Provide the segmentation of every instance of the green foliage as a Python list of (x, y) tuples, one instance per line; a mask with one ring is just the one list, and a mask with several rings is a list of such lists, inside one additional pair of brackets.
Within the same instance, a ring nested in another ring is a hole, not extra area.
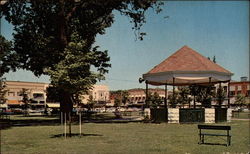
[(241, 106), (247, 105), (246, 97), (244, 95), (240, 94), (239, 93), (236, 97), (235, 102), (234, 103), (238, 106), (243, 107)]
[(157, 107), (163, 102), (163, 99), (159, 96), (160, 95), (156, 92), (153, 93), (149, 92), (147, 101), (148, 101), (150, 107), (156, 108)]
[(98, 47), (94, 46), (96, 34), (105, 35), (105, 29), (111, 26), (114, 21), (114, 16), (112, 12), (117, 9), (121, 14), (131, 18), (134, 25), (133, 27), (141, 40), (145, 33), (140, 33), (140, 29), (145, 21), (145, 11), (149, 8), (155, 6), (157, 14), (160, 10), (159, 6), (163, 3), (153, 0), (102, 0), (94, 1), (72, 0), (68, 1), (60, 0), (40, 0), (30, 1), (8, 0), (8, 2), (1, 6), (0, 15), (5, 17), (5, 19), (13, 25), (15, 30), (14, 37), (14, 56), (18, 58), (14, 61), (19, 65), (14, 65), (19, 68), (30, 70), (37, 76), (44, 74), (50, 76), (52, 85), (62, 92), (61, 104), (61, 108), (64, 112), (71, 113), (73, 107), (73, 103), (79, 102), (79, 97), (82, 93), (86, 92), (99, 80), (104, 79), (104, 74), (108, 72), (106, 68), (110, 67), (107, 51), (99, 51)]
[(74, 97), (76, 101), (78, 96), (86, 91), (99, 80), (104, 79), (104, 74), (108, 72), (106, 68), (110, 67), (107, 51), (100, 51), (97, 46), (93, 46), (97, 34), (105, 35), (105, 29), (111, 26), (114, 21), (114, 10), (118, 11), (123, 15), (130, 17), (133, 24), (133, 28), (140, 40), (146, 34), (140, 32), (141, 26), (146, 22), (145, 17), (145, 12), (150, 8), (154, 8), (157, 14), (161, 11), (160, 6), (164, 3), (153, 0), (140, 0), (136, 1), (130, 0), (114, 0), (86, 1), (66, 1), (60, 0), (26, 1), (10, 0), (1, 7), (0, 14), (4, 16), (6, 20), (14, 26), (14, 41), (13, 54), (17, 57), (15, 61), (18, 65), (15, 67), (26, 69), (32, 71), (37, 76), (44, 74), (50, 76), (52, 85), (57, 88), (63, 90), (63, 94), (66, 98), (62, 99), (73, 104)]
[(26, 115), (28, 113), (27, 110), (30, 106), (30, 100), (28, 94), (29, 96), (29, 90), (24, 88), (22, 88), (20, 92), (19, 90), (19, 96), (22, 96), (22, 102), (24, 103), (24, 107), (25, 111), (24, 114)]
[(6, 85), (5, 78), (0, 77), (0, 104), (2, 104), (6, 103), (6, 99), (7, 101), (6, 97), (5, 97), (8, 90), (6, 89)]
[(189, 97), (188, 97), (190, 93), (190, 89), (187, 87), (183, 87), (185, 86), (182, 87), (178, 87), (178, 91), (179, 89), (177, 100), (178, 104), (182, 105), (184, 108), (184, 105), (189, 103)]
[(1, 50), (0, 55), (0, 77), (2, 77), (4, 73), (8, 72), (12, 69), (13, 70), (15, 70), (16, 65), (17, 67), (16, 58), (17, 58), (15, 54), (13, 54), (12, 46), (12, 42), (11, 42), (7, 40), (1, 35), (0, 36), (0, 52)]
[(95, 42), (96, 35), (101, 34), (101, 35), (105, 34), (105, 29), (111, 26), (114, 21), (114, 10), (118, 11), (122, 14), (131, 18), (131, 22), (134, 23), (133, 27), (140, 40), (145, 33), (140, 33), (141, 26), (146, 22), (145, 13), (149, 8), (154, 8), (157, 13), (161, 11), (160, 6), (164, 3), (153, 0), (140, 0), (136, 1), (130, 0), (110, 0), (88, 1), (69, 1), (57, 0), (53, 1), (49, 0), (35, 1), (30, 1), (8, 0), (8, 2), (1, 6), (0, 13), (8, 21), (14, 26), (15, 33), (14, 34), (14, 50), (17, 57), (18, 67), (30, 70), (36, 75), (47, 74), (44, 71), (45, 68), (49, 68), (54, 69), (54, 64), (58, 63), (65, 58), (64, 53), (70, 42), (79, 43), (72, 40), (71, 36), (75, 33), (79, 35), (79, 39), (85, 41), (86, 51), (92, 49)]
[(63, 97), (62, 94), (62, 90), (58, 89), (57, 87), (49, 86), (48, 88), (47, 86), (46, 93), (46, 97), (47, 95), (46, 101), (49, 102), (61, 102)]
[(211, 103), (212, 99), (215, 95), (215, 91), (214, 91), (212, 86), (207, 86), (197, 85), (193, 85), (188, 88), (190, 88), (190, 92), (191, 94), (196, 96), (196, 101), (201, 102), (203, 107), (209, 108), (211, 107)]
[(178, 101), (178, 92), (176, 91), (175, 90), (174, 94), (172, 94), (168, 95), (168, 97), (169, 103), (171, 108), (176, 108), (178, 103), (177, 99)]
[(113, 95), (115, 99), (114, 102), (115, 107), (118, 107), (122, 105), (123, 103), (124, 105), (128, 102), (128, 98), (129, 94), (127, 90), (118, 90), (116, 91), (111, 91), (111, 95)]
[(114, 104), (115, 107), (120, 107), (122, 105), (121, 100), (115, 97)]
[(211, 107), (211, 103), (213, 96), (214, 98), (215, 92), (213, 90), (212, 86), (199, 86), (199, 89), (198, 87), (199, 92), (197, 96), (197, 101), (200, 102), (201, 102), (203, 107), (209, 108)]
[(222, 104), (226, 97), (226, 93), (224, 89), (220, 86), (219, 85), (219, 89), (218, 87), (216, 94), (216, 98), (219, 106), (220, 108)]
[(94, 96), (90, 95), (87, 103), (88, 107), (88, 111), (89, 110), (93, 108), (95, 103), (93, 99), (93, 97)]
[[(87, 93), (90, 88), (94, 84), (99, 80), (104, 79), (104, 74), (109, 71), (105, 68), (111, 66), (108, 64), (109, 58), (107, 55), (107, 51), (102, 52), (97, 50), (97, 47), (93, 48), (93, 50), (89, 51), (86, 46), (85, 42), (78, 39), (78, 35), (75, 34), (71, 37), (74, 37), (73, 42), (70, 42), (68, 46), (65, 50), (63, 54), (66, 57), (62, 60), (52, 68), (45, 69), (45, 71), (51, 78), (51, 84), (59, 89), (62, 89), (70, 94), (75, 96), (75, 99), (84, 93)], [(95, 73), (90, 67), (95, 67), (97, 71)]]

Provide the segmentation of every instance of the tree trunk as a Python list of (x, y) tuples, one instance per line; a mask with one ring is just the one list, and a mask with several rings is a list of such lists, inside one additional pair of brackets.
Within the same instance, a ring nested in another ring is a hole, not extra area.
[(71, 112), (68, 113), (69, 119), (69, 136), (70, 138), (72, 134), (71, 133)]
[(61, 103), (60, 101), (60, 106), (61, 112), (63, 112), (67, 114), (67, 119), (64, 120), (67, 120), (68, 118), (69, 128), (69, 135), (71, 138), (71, 115), (73, 107), (73, 101), (72, 103), (71, 95), (69, 93), (64, 91), (63, 93), (63, 97)]

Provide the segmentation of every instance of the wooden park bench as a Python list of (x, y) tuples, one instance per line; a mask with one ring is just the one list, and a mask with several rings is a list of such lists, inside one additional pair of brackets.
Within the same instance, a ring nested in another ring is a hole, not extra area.
[[(228, 147), (231, 143), (231, 136), (229, 131), (231, 130), (231, 126), (226, 126), (210, 125), (198, 125), (199, 133), (199, 135), (200, 139), (199, 144), (204, 144), (204, 137), (207, 136), (218, 136), (227, 137), (227, 144), (226, 144)], [(212, 133), (202, 132), (202, 130), (224, 130), (228, 132), (226, 134)]]

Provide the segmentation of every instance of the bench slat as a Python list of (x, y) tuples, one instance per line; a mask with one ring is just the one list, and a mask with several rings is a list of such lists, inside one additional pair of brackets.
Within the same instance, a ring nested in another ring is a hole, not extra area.
[(220, 134), (211, 134), (205, 133), (201, 133), (200, 135), (213, 136), (230, 136), (232, 135)]
[(221, 130), (231, 130), (231, 126), (225, 126), (211, 125), (198, 125), (198, 129), (208, 129)]

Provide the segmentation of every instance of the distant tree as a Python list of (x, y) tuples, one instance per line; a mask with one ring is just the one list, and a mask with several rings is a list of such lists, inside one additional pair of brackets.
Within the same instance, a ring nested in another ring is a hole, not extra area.
[(194, 103), (194, 109), (196, 106), (197, 96), (199, 92), (200, 89), (199, 89), (198, 85), (191, 85), (189, 86), (190, 92), (190, 94), (195, 97), (193, 99)]
[(129, 94), (127, 90), (124, 90), (122, 93), (122, 102), (124, 105), (127, 104), (127, 103), (129, 99)]
[(190, 94), (190, 89), (187, 87), (178, 87), (178, 92), (179, 90), (178, 94), (177, 99), (178, 104), (182, 105), (183, 109), (184, 107), (184, 105), (189, 103), (189, 97), (188, 97)]
[(120, 107), (122, 105), (121, 100), (122, 99), (120, 99), (116, 97), (115, 96), (114, 105), (116, 107)]
[(127, 90), (119, 90), (115, 91), (111, 91), (111, 95), (113, 95), (115, 99), (115, 103), (114, 101), (116, 107), (118, 107), (122, 105), (123, 104), (124, 105), (128, 102), (128, 98), (129, 94)]
[(220, 86), (219, 87), (217, 90), (216, 95), (217, 102), (219, 107), (221, 107), (223, 102), (224, 101), (226, 97), (226, 93), (224, 89)]
[(168, 95), (169, 103), (171, 108), (176, 108), (178, 104), (178, 93), (179, 92), (175, 91), (174, 94), (172, 94)]
[(88, 111), (89, 110), (93, 109), (95, 102), (92, 95), (89, 95), (89, 98), (87, 103), (88, 107)]
[(235, 99), (235, 103), (234, 101), (235, 105), (236, 105), (240, 107), (242, 107), (246, 105), (247, 105), (246, 98), (244, 95), (240, 94), (238, 94)]
[(160, 106), (163, 101), (163, 99), (159, 96), (160, 95), (156, 92), (153, 93), (149, 92), (148, 97), (149, 106), (155, 108), (159, 106)]
[(212, 86), (200, 85), (193, 85), (189, 87), (190, 90), (190, 94), (194, 96), (195, 96), (195, 100), (194, 101), (200, 102), (202, 106), (206, 108), (210, 108), (211, 107), (211, 103), (212, 99), (215, 95), (215, 91), (214, 91)]
[(206, 108), (211, 108), (211, 102), (213, 97), (215, 96), (215, 92), (213, 90), (212, 86), (200, 86), (202, 85), (198, 86), (197, 101), (200, 102), (201, 102), (202, 106)]
[(19, 90), (19, 96), (22, 96), (22, 101), (24, 104), (24, 110), (25, 110), (24, 114), (27, 115), (28, 111), (28, 109), (30, 106), (29, 91), (28, 89), (24, 88), (22, 88), (20, 92)]
[(7, 99), (6, 98), (6, 94), (8, 91), (6, 88), (6, 81), (5, 83), (6, 79), (1, 77), (0, 78), (0, 104), (5, 104)]

